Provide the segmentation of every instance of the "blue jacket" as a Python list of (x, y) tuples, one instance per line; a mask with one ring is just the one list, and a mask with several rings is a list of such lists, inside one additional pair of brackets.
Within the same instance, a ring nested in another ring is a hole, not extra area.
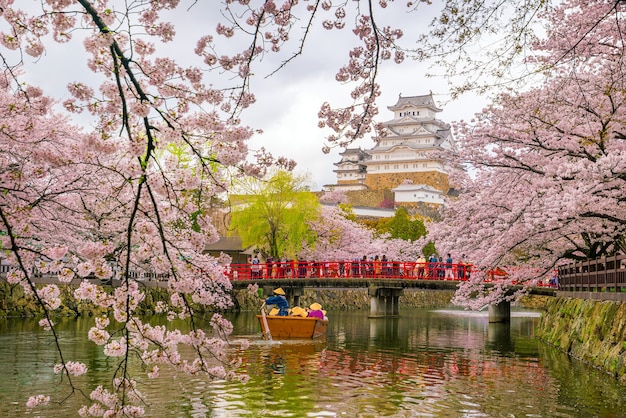
[(275, 296), (268, 297), (265, 301), (266, 305), (276, 305), (279, 309), (278, 316), (287, 316), (288, 314), (289, 304), (285, 296), (279, 295), (273, 295)]

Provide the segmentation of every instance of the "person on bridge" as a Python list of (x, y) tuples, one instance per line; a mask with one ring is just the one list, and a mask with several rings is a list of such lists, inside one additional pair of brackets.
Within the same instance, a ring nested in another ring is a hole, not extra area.
[(265, 301), (265, 304), (269, 306), (274, 305), (279, 308), (278, 316), (288, 316), (289, 312), (289, 303), (285, 297), (285, 293), (283, 289), (279, 287), (273, 290), (273, 296), (268, 297)]
[(448, 279), (454, 279), (453, 264), (453, 260), (450, 253), (447, 254), (447, 255), (445, 267), (445, 278)]
[(425, 277), (425, 273), (426, 259), (423, 255), (419, 255), (421, 256), (417, 259), (415, 267), (416, 271), (415, 276), (418, 278), (423, 278)]

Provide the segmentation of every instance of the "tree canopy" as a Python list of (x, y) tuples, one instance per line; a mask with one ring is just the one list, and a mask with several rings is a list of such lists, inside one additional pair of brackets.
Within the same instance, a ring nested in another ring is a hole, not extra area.
[(241, 203), (231, 212), (231, 228), (240, 236), (245, 247), (254, 246), (276, 260), (285, 257), (293, 259), (306, 247), (313, 246), (315, 237), (309, 227), (309, 222), (313, 222), (320, 217), (320, 204), (316, 195), (309, 190), (305, 183), (305, 179), (284, 171), (279, 171), (266, 181), (255, 179), (247, 179), (243, 188), (245, 194), (238, 197)]

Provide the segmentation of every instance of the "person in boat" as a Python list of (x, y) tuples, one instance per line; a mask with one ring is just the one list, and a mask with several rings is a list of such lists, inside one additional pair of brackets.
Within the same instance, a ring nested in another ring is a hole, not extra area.
[(270, 306), (271, 305), (275, 305), (279, 309), (278, 316), (287, 316), (289, 313), (289, 304), (285, 296), (285, 292), (281, 287), (274, 289), (272, 296), (268, 297), (265, 301), (266, 305)]
[(296, 306), (292, 308), (290, 313), (292, 316), (307, 317), (307, 312), (304, 308), (297, 306)]
[(316, 302), (310, 305), (310, 309), (308, 313), (308, 317), (312, 317), (321, 319), (325, 319), (325, 315), (320, 304)]

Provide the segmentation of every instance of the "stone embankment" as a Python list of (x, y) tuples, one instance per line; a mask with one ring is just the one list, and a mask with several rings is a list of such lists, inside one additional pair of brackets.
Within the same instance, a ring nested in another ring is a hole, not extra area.
[[(314, 302), (320, 303), (325, 310), (367, 310), (371, 307), (367, 289), (306, 289), (304, 294), (300, 299), (300, 306), (308, 306)], [(43, 316), (43, 310), (32, 296), (25, 295), (21, 286), (12, 286), (4, 282), (0, 282), (0, 317), (30, 317)], [(407, 289), (400, 298), (401, 307), (426, 308), (442, 307), (449, 304), (454, 292), (450, 291)], [(88, 302), (78, 302), (72, 296), (75, 287), (70, 285), (60, 285), (62, 305), (53, 313), (58, 316), (77, 316), (84, 315), (89, 316), (103, 313), (101, 309)], [(235, 305), (232, 310), (251, 311), (258, 311), (263, 301), (259, 295), (246, 290), (234, 291), (233, 292)], [(139, 314), (152, 314), (157, 301), (168, 301), (168, 295), (166, 289), (156, 288), (145, 288), (146, 297), (137, 310)], [(199, 307), (195, 307), (198, 312), (207, 312)]]
[(626, 384), (626, 304), (612, 301), (587, 300), (561, 297), (551, 299), (547, 302), (546, 307), (536, 331), (536, 336), (541, 340), (567, 353), (574, 358), (584, 361), (593, 366), (606, 371), (617, 378), (622, 384)]

